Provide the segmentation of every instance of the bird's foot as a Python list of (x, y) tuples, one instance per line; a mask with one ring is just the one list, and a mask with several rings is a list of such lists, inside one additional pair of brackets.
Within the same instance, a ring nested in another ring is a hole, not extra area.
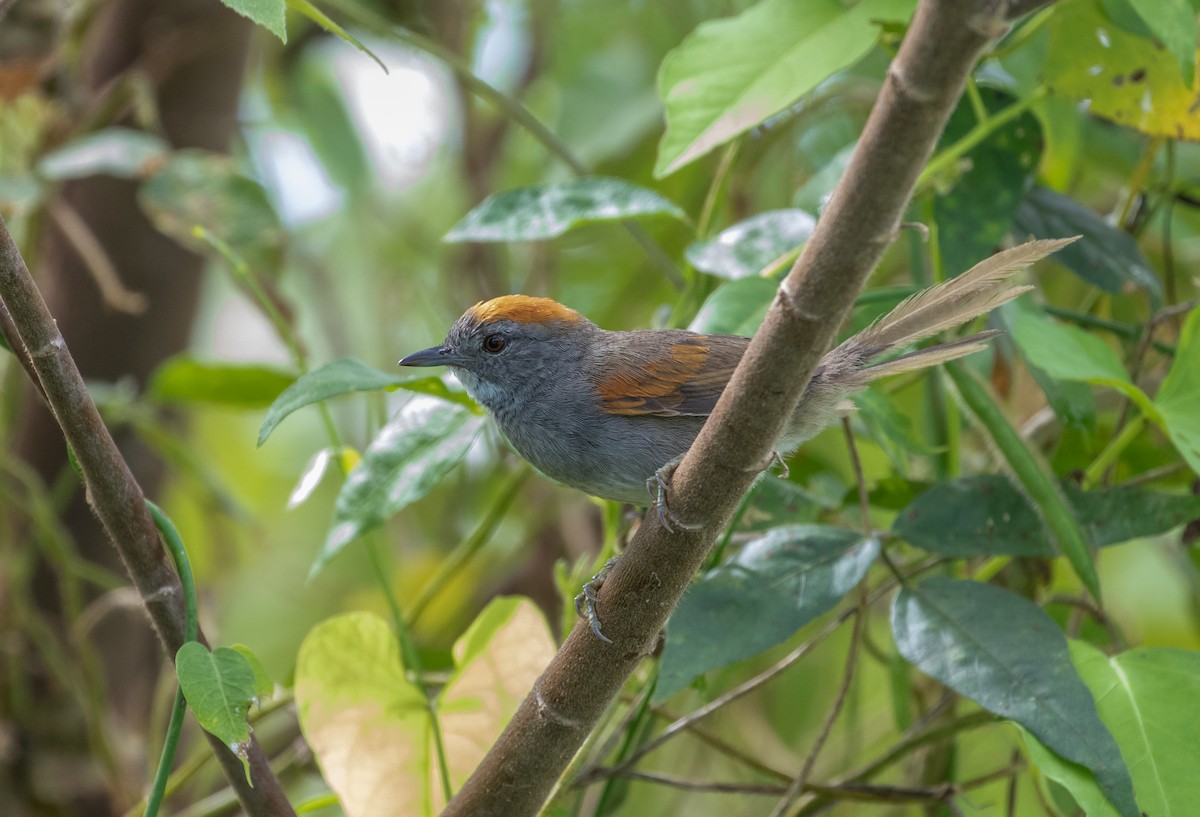
[(611, 571), (616, 562), (616, 557), (609, 559), (599, 571), (583, 586), (582, 591), (574, 599), (575, 608), (578, 616), (587, 620), (592, 631), (598, 638), (607, 643), (613, 642), (603, 634), (597, 609), (598, 593), (607, 576)]
[(694, 531), (702, 529), (705, 525), (696, 523), (688, 523), (681, 520), (672, 512), (668, 504), (668, 496), (670, 481), (683, 458), (679, 457), (659, 468), (653, 476), (646, 481), (647, 490), (653, 498), (653, 504), (660, 523), (667, 531), (673, 533), (677, 528), (688, 531)]
[(782, 456), (777, 450), (772, 450), (765, 460), (754, 466), (750, 470), (756, 473), (768, 471), (773, 465), (778, 464), (780, 468), (779, 477), (786, 480), (790, 474), (790, 470)]

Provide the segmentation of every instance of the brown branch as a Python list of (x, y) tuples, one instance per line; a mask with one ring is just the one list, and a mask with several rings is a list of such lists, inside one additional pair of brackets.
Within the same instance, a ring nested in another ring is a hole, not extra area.
[(109, 257), (103, 245), (77, 211), (62, 198), (49, 202), (47, 211), (66, 239), (82, 261), (85, 269), (92, 277), (106, 306), (116, 311), (134, 315), (144, 312), (148, 304), (145, 295), (126, 288), (115, 265)]
[[(172, 659), (184, 640), (184, 616), (182, 588), (166, 554), (140, 488), (116, 446), (87, 391), (86, 386), (3, 220), (0, 218), (0, 300), (4, 304), (6, 338), (11, 331), (18, 335), (12, 349), (37, 378), (35, 382), (46, 398), (83, 473), (87, 499), (117, 549), (168, 654)], [(246, 781), (241, 762), (220, 740), (206, 733), (226, 776), (248, 814), (263, 817), (294, 814), (260, 747), (252, 737), (249, 754), (253, 787)]]
[(586, 626), (576, 627), (481, 764), (443, 812), (450, 817), (535, 814), (561, 774), (642, 658), (652, 650), (661, 628), (772, 449), (817, 364), (867, 278), (896, 233), (916, 181), (962, 91), (970, 71), (986, 46), (1009, 28), (1008, 4), (1002, 0), (922, 0), (870, 117), (852, 161), (798, 261), (789, 274), (717, 406), (674, 476), (671, 508), (680, 519), (705, 523), (702, 530), (667, 533), (651, 512), (601, 589), (598, 608), (611, 644), (598, 640)]

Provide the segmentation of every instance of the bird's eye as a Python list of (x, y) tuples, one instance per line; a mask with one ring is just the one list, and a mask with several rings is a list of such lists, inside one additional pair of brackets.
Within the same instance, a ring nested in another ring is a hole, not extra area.
[(494, 354), (501, 352), (505, 347), (507, 342), (505, 337), (500, 334), (492, 334), (485, 337), (482, 343), (482, 348), (487, 352)]

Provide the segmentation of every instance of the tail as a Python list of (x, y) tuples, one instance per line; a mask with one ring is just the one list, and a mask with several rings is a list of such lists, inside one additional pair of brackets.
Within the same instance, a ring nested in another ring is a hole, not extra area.
[(963, 274), (912, 295), (873, 325), (848, 339), (826, 355), (822, 362), (830, 373), (843, 380), (847, 392), (858, 390), (877, 378), (914, 370), (956, 359), (986, 348), (983, 341), (999, 333), (994, 330), (921, 349), (878, 363), (872, 361), (897, 349), (946, 329), (960, 325), (988, 312), (1030, 290), (1032, 286), (1012, 286), (1010, 276), (1080, 238), (1075, 236), (1064, 239), (1032, 241), (989, 257)]

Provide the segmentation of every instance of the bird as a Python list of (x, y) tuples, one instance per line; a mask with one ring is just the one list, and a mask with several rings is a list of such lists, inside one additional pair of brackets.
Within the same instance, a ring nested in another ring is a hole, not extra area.
[[(653, 504), (665, 528), (690, 527), (671, 514), (667, 500), (669, 478), (714, 408), (751, 340), (743, 336), (699, 333), (681, 329), (604, 330), (571, 308), (548, 298), (511, 293), (474, 304), (457, 319), (440, 345), (409, 354), (398, 362), (405, 367), (448, 366), (473, 398), (488, 410), (513, 448), (547, 477), (596, 497), (639, 505)], [(778, 460), (853, 408), (849, 398), (878, 378), (928, 367), (980, 351), (997, 331), (989, 330), (925, 347), (907, 348), (924, 338), (974, 319), (1034, 288), (1012, 283), (1012, 275), (1075, 239), (1035, 240), (995, 254), (960, 275), (913, 294), (873, 324), (823, 355), (775, 447)], [(585, 588), (576, 604), (602, 639), (593, 604), (604, 569)]]

